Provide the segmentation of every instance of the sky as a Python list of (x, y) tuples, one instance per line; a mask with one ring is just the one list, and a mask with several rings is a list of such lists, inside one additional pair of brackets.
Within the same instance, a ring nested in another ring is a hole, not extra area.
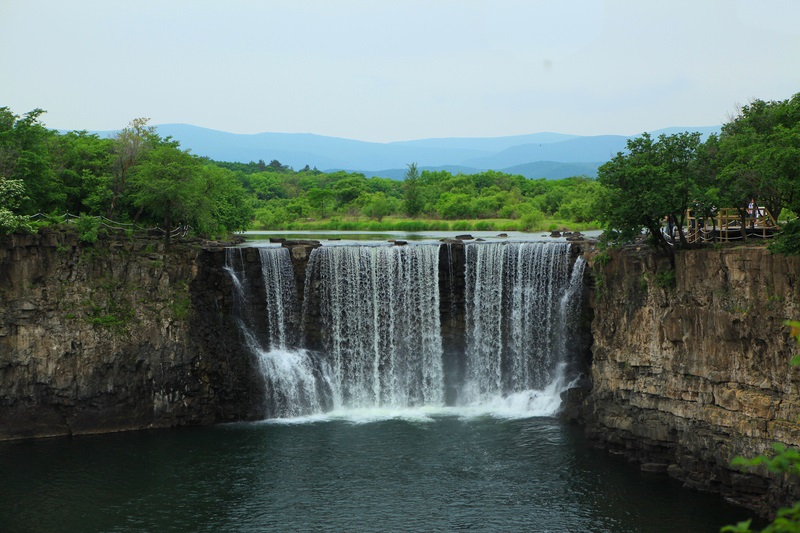
[(184, 123), (235, 133), (283, 132), (309, 133), (378, 142), (440, 137), (490, 137), (550, 131), (578, 135), (632, 135), (661, 128), (719, 125), (734, 117), (737, 107), (754, 99), (785, 100), (800, 90), (800, 0), (481, 0), (132, 0), (0, 0), (0, 104), (19, 115), (38, 107), (47, 111), (42, 120), (48, 127), (69, 130), (117, 130), (139, 116), (150, 118), (150, 124)]

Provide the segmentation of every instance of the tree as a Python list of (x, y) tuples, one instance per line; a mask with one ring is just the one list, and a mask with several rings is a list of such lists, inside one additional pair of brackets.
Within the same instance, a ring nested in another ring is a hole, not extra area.
[(20, 212), (31, 214), (41, 211), (49, 211), (61, 208), (64, 202), (65, 194), (54, 174), (51, 161), (50, 142), (58, 133), (46, 129), (39, 120), (44, 111), (40, 109), (34, 109), (21, 117), (13, 114), (8, 107), (1, 107), (0, 112), (0, 177), (12, 180), (20, 180), (24, 185), (26, 194), (19, 207)]
[(422, 209), (422, 205), (419, 187), (419, 180), (420, 176), (416, 163), (410, 163), (404, 177), (404, 190), (405, 212), (408, 216), (413, 217), (419, 215)]
[(248, 181), (249, 186), (259, 199), (264, 200), (268, 200), (276, 198), (284, 198), (288, 197), (281, 175), (273, 172), (262, 172), (249, 175)]
[(439, 200), (436, 204), (436, 210), (442, 218), (451, 220), (458, 219), (471, 218), (473, 214), (472, 196), (467, 194), (447, 192), (441, 195)]
[(769, 101), (755, 100), (750, 104), (742, 107), (734, 118), (723, 127), (719, 140), (720, 178), (724, 199), (731, 205), (738, 206), (743, 217), (750, 199), (754, 198), (774, 216), (778, 218), (783, 208), (788, 207), (795, 212), (800, 212), (800, 92), (791, 98), (783, 101)]
[[(289, 166), (281, 164), (278, 160), (272, 160), (266, 168), (261, 170), (269, 169), (275, 172), (284, 172), (291, 171), (291, 168)], [(263, 164), (263, 161), (259, 161), (259, 164)]]
[(209, 234), (220, 233), (224, 231), (241, 231), (249, 227), (254, 215), (252, 204), (249, 200), (244, 189), (231, 171), (211, 165), (203, 165), (197, 177), (199, 188), (197, 211), (194, 221), (197, 230), (203, 234)]
[(111, 195), (112, 139), (101, 139), (97, 134), (89, 134), (85, 131), (73, 131), (55, 137), (52, 147), (52, 162), (56, 178), (60, 183), (65, 195), (63, 207), (67, 212), (75, 214), (83, 212), (104, 213), (108, 207)]
[(393, 213), (396, 207), (393, 203), (398, 201), (394, 199), (390, 199), (382, 192), (377, 192), (370, 195), (364, 207), (364, 213), (380, 222), (384, 217)]
[(135, 167), (160, 139), (157, 135), (153, 126), (147, 126), (149, 118), (135, 118), (113, 138), (113, 146), (112, 150), (114, 157), (112, 176), (110, 201), (106, 216), (113, 219), (119, 210), (119, 203), (126, 190), (128, 180), (133, 172)]
[(212, 208), (210, 203), (201, 201), (202, 183), (200, 179), (201, 167), (200, 162), (187, 152), (179, 149), (176, 142), (163, 142), (150, 150), (130, 178), (133, 204), (143, 213), (155, 220), (163, 221), (166, 242), (170, 242), (170, 234), (176, 221), (194, 223), (202, 226), (209, 218), (208, 211)]
[(367, 180), (363, 175), (353, 174), (351, 176), (337, 181), (333, 186), (333, 194), (340, 208), (358, 199), (363, 193), (367, 191)]
[(599, 217), (608, 229), (620, 235), (625, 239), (630, 240), (640, 233), (642, 227), (648, 228), (656, 244), (668, 257), (673, 258), (671, 247), (660, 230), (662, 220), (668, 213), (666, 198), (670, 196), (669, 189), (670, 185), (665, 167), (660, 166), (656, 146), (649, 134), (645, 133), (640, 137), (627, 140), (627, 153), (619, 152), (613, 159), (598, 168), (598, 180), (604, 188), (600, 199), (602, 207)]
[(24, 185), (21, 180), (10, 180), (0, 177), (0, 236), (9, 234), (20, 229), (30, 229), (27, 223), (28, 219), (27, 217), (16, 214), (22, 202), (26, 199)]
[(313, 208), (317, 209), (320, 218), (325, 218), (326, 216), (328, 206), (332, 203), (334, 195), (332, 191), (328, 189), (323, 189), (316, 187), (308, 190), (307, 195), (309, 202)]
[(697, 159), (700, 143), (700, 133), (684, 133), (668, 136), (662, 135), (655, 141), (646, 133), (639, 137), (627, 141), (627, 153), (621, 152), (598, 169), (598, 181), (604, 187), (599, 199), (601, 206), (598, 216), (607, 228), (627, 239), (633, 239), (643, 227), (649, 231), (655, 245), (674, 261), (672, 245), (661, 231), (661, 221), (669, 217), (678, 228), (681, 243), (685, 245), (686, 241), (682, 228), (686, 212), (699, 188)]

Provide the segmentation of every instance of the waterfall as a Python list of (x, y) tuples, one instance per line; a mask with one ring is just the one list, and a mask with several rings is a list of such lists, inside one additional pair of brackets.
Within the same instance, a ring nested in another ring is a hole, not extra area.
[(584, 261), (580, 258), (570, 276), (570, 243), (523, 242), (519, 243), (470, 244), (466, 246), (466, 379), (460, 400), (465, 403), (481, 402), (530, 390), (542, 390), (561, 379), (570, 346), (567, 333), (574, 323), (575, 314), (579, 308)]
[(288, 248), (262, 248), (245, 252), (235, 247), (227, 250), (226, 269), (231, 276), (237, 319), (245, 342), (263, 378), (266, 416), (287, 418), (324, 412), (350, 410), (458, 407), (483, 412), (506, 412), (513, 416), (554, 413), (560, 406), (560, 393), (576, 373), (573, 354), (581, 336), (579, 330), (585, 262), (581, 256), (573, 261), (570, 243), (504, 242), (457, 245), (426, 244), (397, 246), (324, 246), (311, 251), (305, 274), (302, 313), (299, 308), (299, 300)]
[(298, 301), (293, 271), (288, 249), (284, 248), (260, 248), (259, 253), (261, 264), (261, 270), (266, 296), (266, 312), (268, 316), (270, 349), (286, 349), (289, 332), (289, 321), (295, 314)]
[(264, 410), (267, 417), (294, 417), (324, 411), (329, 405), (330, 387), (327, 376), (329, 372), (326, 363), (307, 350), (291, 348), (296, 336), (297, 308), (298, 303), (292, 266), (288, 248), (258, 248), (258, 256), (263, 286), (263, 298), (256, 302), (253, 285), (247, 277), (245, 258), (241, 248), (227, 248), (225, 269), (229, 274), (233, 283), (236, 319), (248, 349), (255, 359), (265, 387)]
[(444, 393), (438, 281), (439, 245), (386, 246), (335, 246), (318, 248), (312, 252), (308, 265), (306, 307), (313, 296), (307, 291), (318, 282), (320, 315), (323, 329), (324, 347), (332, 367), (333, 402), (335, 407), (361, 408), (378, 406), (405, 407), (443, 404)]

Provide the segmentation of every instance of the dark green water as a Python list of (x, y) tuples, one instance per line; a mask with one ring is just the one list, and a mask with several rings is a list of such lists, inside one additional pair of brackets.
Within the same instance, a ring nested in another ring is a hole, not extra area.
[(394, 419), (357, 424), (340, 419), (297, 424), (263, 423), (0, 443), (0, 531), (428, 531), (715, 532), (724, 524), (748, 517), (748, 513), (725, 504), (719, 497), (685, 490), (667, 477), (644, 474), (620, 458), (611, 457), (585, 442), (579, 429), (550, 418), (507, 420), (488, 418), (461, 419), (453, 416), (414, 421)]

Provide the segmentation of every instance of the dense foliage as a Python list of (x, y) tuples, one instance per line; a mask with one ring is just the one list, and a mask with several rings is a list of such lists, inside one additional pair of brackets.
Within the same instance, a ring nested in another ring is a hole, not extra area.
[(389, 216), (454, 221), (468, 219), (505, 219), (517, 221), (512, 229), (532, 229), (546, 217), (581, 223), (594, 220), (593, 201), (600, 188), (594, 179), (575, 177), (562, 180), (532, 180), (489, 170), (475, 175), (452, 174), (445, 171), (420, 171), (411, 163), (404, 181), (378, 177), (367, 178), (361, 174), (341, 172), (323, 173), (315, 170), (261, 169), (256, 166), (242, 172), (241, 181), (254, 197), (256, 225), (262, 228), (293, 228), (310, 219), (345, 218), (360, 219), (365, 218), (378, 222)]
[(3, 200), (0, 215), (0, 234), (28, 227), (26, 215), (39, 213), (102, 216), (116, 221), (160, 226), (167, 231), (179, 224), (189, 224), (197, 234), (210, 235), (256, 227), (266, 229), (293, 229), (317, 220), (360, 221), (378, 227), (387, 216), (410, 221), (406, 227), (414, 230), (412, 219), (441, 221), (437, 227), (444, 229), (473, 229), (446, 221), (478, 220), (477, 229), (495, 229), (492, 220), (504, 219), (497, 229), (538, 229), (546, 218), (568, 222), (588, 223), (595, 219), (592, 209), (599, 187), (595, 180), (579, 176), (557, 181), (537, 180), (491, 171), (473, 175), (421, 171), (412, 162), (403, 181), (340, 171), (325, 173), (307, 166), (298, 172), (275, 160), (246, 163), (218, 162), (192, 155), (171, 138), (161, 138), (145, 119), (136, 119), (110, 139), (83, 132), (60, 133), (43, 127), (40, 109), (18, 116), (6, 108), (0, 108), (0, 196)]
[[(252, 207), (236, 174), (182, 150), (177, 142), (160, 137), (145, 119), (137, 119), (112, 138), (107, 139), (85, 132), (60, 133), (46, 128), (40, 121), (43, 111), (37, 109), (18, 117), (5, 107), (0, 109), (0, 234), (31, 227), (28, 216), (37, 214), (103, 216), (116, 221), (135, 223), (142, 226), (159, 224), (168, 233), (175, 224), (188, 224), (199, 234), (210, 235), (248, 228), (252, 219)], [(88, 227), (83, 233), (91, 237), (92, 233)]]

